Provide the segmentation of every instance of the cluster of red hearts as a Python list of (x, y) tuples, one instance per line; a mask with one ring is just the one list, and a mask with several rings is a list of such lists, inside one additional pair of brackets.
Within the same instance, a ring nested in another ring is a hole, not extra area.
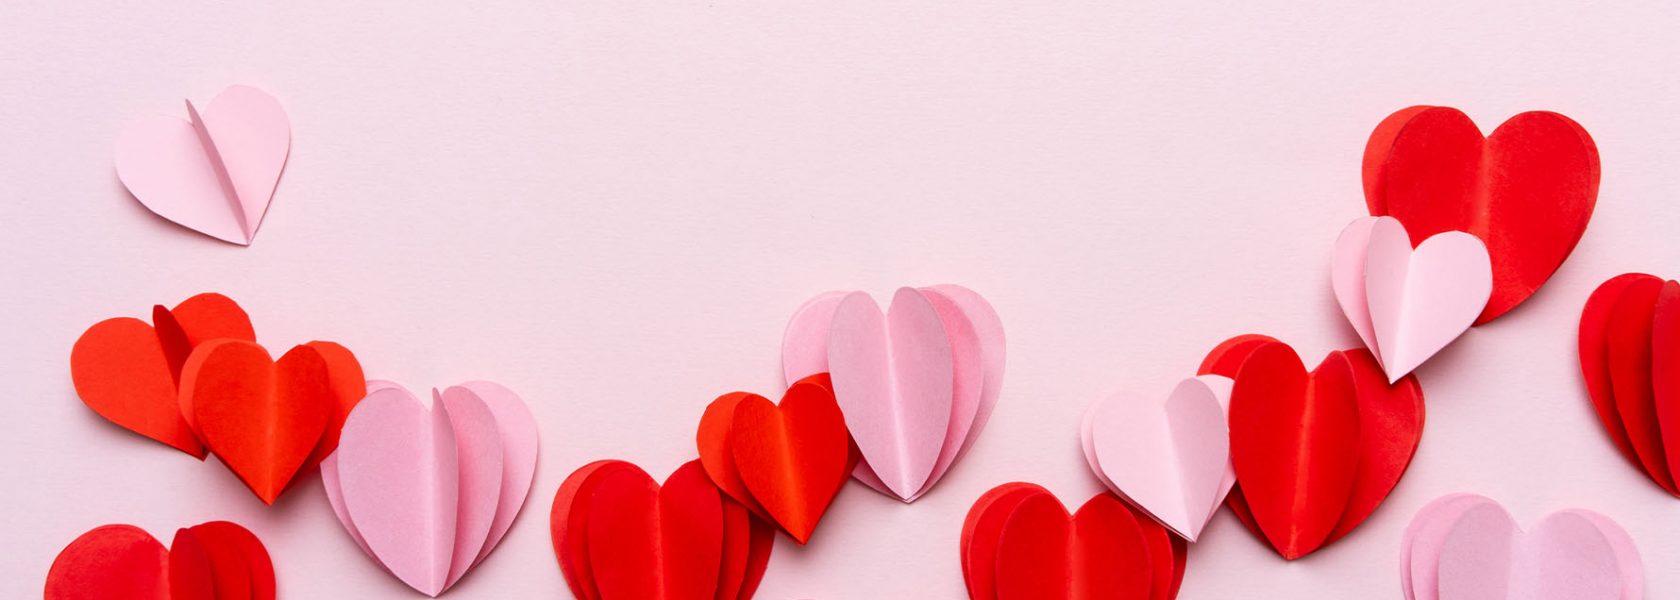
[(46, 600), (67, 600), (128, 598), (150, 600), (273, 600), (276, 596), (276, 575), (265, 547), (252, 533), (235, 523), (216, 521), (178, 530), (168, 549), (144, 530), (128, 525), (108, 525), (95, 528), (72, 541), (54, 561), (48, 572), (44, 595)]

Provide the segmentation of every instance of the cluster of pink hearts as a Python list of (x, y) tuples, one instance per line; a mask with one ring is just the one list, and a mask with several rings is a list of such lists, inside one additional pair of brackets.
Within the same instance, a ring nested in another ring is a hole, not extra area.
[[(1331, 283), (1340, 307), (1366, 348), (1331, 352), (1311, 371), (1289, 345), (1264, 335), (1240, 335), (1220, 344), (1160, 402), (1121, 394), (1094, 403), (1080, 425), (1082, 448), (1094, 476), (1109, 489), (1072, 512), (1041, 486), (1020, 482), (1000, 485), (977, 500), (963, 525), (960, 563), (971, 598), (1174, 598), (1184, 577), (1186, 552), (1224, 505), (1258, 538), (1287, 560), (1302, 557), (1349, 535), (1380, 506), (1411, 464), (1425, 424), (1424, 393), (1413, 371), (1471, 327), (1497, 319), (1532, 295), (1573, 251), (1596, 203), (1599, 167), (1595, 144), (1581, 127), (1559, 114), (1518, 114), (1485, 138), (1468, 117), (1450, 108), (1414, 106), (1380, 123), (1365, 150), (1364, 191), (1370, 216), (1351, 223), (1334, 242)], [(927, 494), (974, 445), (1000, 395), (1006, 355), (1002, 321), (982, 296), (961, 286), (898, 289), (884, 310), (865, 292), (822, 293), (796, 310), (784, 336), (781, 360), (788, 388), (780, 403), (743, 391), (718, 396), (700, 415), (693, 459), (660, 484), (635, 464), (595, 461), (571, 474), (555, 494), (549, 522), (556, 556), (574, 597), (603, 600), (751, 598), (767, 567), (777, 530), (805, 545), (849, 477), (905, 503)], [(154, 324), (116, 318), (90, 327), (71, 355), (76, 391), (91, 408), (117, 424), (201, 458), (214, 452), (267, 504), (298, 474), (319, 463), (328, 502), (354, 541), (382, 567), (419, 592), (436, 597), (486, 558), (512, 525), (529, 493), (538, 453), (538, 429), (523, 400), (502, 386), (476, 381), (433, 392), (430, 406), (394, 384), (365, 380), (352, 354), (335, 344), (311, 341), (273, 362), (257, 344), (244, 312), (224, 297), (204, 295), (153, 313)], [(1424, 508), (1407, 531), (1401, 556), (1402, 588), (1408, 598), (1638, 598), (1642, 568), (1631, 538), (1605, 516), (1579, 510), (1556, 513), (1528, 535), (1491, 499), (1451, 494)], [(232, 88), (190, 121), (151, 122), (119, 143), (118, 168), (131, 191), (158, 214), (225, 240), (248, 244), (271, 196), (290, 138), (277, 102), (249, 88)], [(1680, 496), (1680, 283), (1631, 273), (1608, 281), (1589, 299), (1580, 324), (1581, 363), (1590, 398), (1616, 446), (1665, 490)], [(250, 541), (188, 544), (173, 553), (199, 583), (175, 583), (176, 563), (144, 531), (107, 525), (66, 547), (48, 578), (47, 598), (168, 597), (272, 597), (272, 572), (262, 577)], [(134, 594), (117, 594), (85, 574), (115, 565), (132, 575)], [(190, 180), (200, 198), (166, 202)]]

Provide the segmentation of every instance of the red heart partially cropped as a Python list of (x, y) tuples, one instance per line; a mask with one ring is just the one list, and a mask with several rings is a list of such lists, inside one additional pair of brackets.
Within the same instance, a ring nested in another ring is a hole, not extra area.
[(169, 550), (144, 530), (128, 525), (104, 525), (83, 534), (62, 550), (48, 571), (44, 596), (46, 600), (275, 600), (276, 579), (268, 553), (260, 541), (244, 527), (228, 522), (216, 521), (178, 530)]
[(827, 374), (817, 374), (797, 381), (787, 390), (779, 406), (759, 395), (737, 392), (718, 397), (704, 412), (697, 435), (701, 463), (716, 485), (738, 502), (775, 523), (799, 543), (804, 544), (851, 472), (849, 436)]
[(757, 522), (748, 511), (717, 490), (698, 461), (691, 461), (674, 472), (662, 487), (634, 464), (609, 460), (590, 463), (572, 474), (557, 491), (551, 514), (551, 533), (557, 559), (574, 597), (586, 600), (698, 600), (751, 598), (763, 575), (773, 543), (774, 529)]
[(1532, 295), (1570, 254), (1584, 232), (1595, 205), (1601, 172), (1596, 146), (1584, 128), (1565, 116), (1549, 112), (1525, 112), (1512, 117), (1484, 138), (1477, 126), (1462, 112), (1448, 107), (1414, 106), (1395, 113), (1380, 123), (1369, 139), (1363, 162), (1364, 193), (1371, 216), (1395, 216), (1405, 225), (1415, 245), (1436, 234), (1454, 230), (1472, 233), (1485, 242), (1492, 262), (1494, 289), (1476, 324), (1494, 320)]
[(1584, 307), (1579, 328), (1579, 354), (1584, 382), (1602, 424), (1621, 453), (1668, 493), (1680, 496), (1680, 484), (1674, 476), (1675, 465), (1680, 464), (1680, 282), (1640, 273), (1629, 273), (1610, 279), (1595, 290)]
[(1184, 573), (1186, 544), (1150, 518), (1138, 514), (1111, 493), (1098, 494), (1071, 516), (1054, 496), (1038, 485), (1017, 482), (1000, 485), (980, 497), (966, 516), (961, 539), (961, 564), (970, 598), (978, 600), (1033, 599), (1111, 599), (1166, 600), (1175, 598)]
[(1310, 373), (1290, 346), (1265, 336), (1247, 335), (1229, 339), (1209, 353), (1200, 370), (1201, 374), (1216, 374), (1234, 378), (1230, 408), (1231, 454), (1238, 481), (1227, 501), (1242, 522), (1288, 560), (1302, 557), (1346, 535), (1366, 519), (1386, 497), (1405, 472), (1421, 438), (1424, 416), (1422, 388), (1410, 374), (1391, 386), (1373, 356), (1363, 349), (1332, 352)]

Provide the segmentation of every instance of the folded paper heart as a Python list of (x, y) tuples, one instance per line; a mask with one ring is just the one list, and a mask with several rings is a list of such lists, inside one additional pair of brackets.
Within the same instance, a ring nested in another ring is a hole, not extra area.
[(1147, 515), (1185, 539), (1195, 542), (1203, 527), (1223, 503), (1236, 478), (1230, 464), (1229, 437), (1225, 408), (1231, 389), (1231, 379), (1217, 375), (1206, 375), (1181, 381), (1163, 403), (1121, 394), (1092, 405), (1086, 414), (1082, 428), (1082, 445), (1089, 467), (1104, 485)]
[(675, 471), (661, 486), (637, 466), (623, 461), (603, 460), (584, 466), (568, 477), (558, 490), (552, 508), (550, 525), (555, 554), (573, 596), (581, 600), (747, 600), (754, 595), (768, 562), (776, 532), (714, 486), (699, 461), (690, 461)]
[(852, 475), (882, 493), (910, 502), (927, 492), (972, 445), (989, 418), (1001, 388), (1005, 354), (1003, 327), (992, 307), (975, 292), (952, 284), (897, 290), (885, 314), (866, 292), (831, 292), (815, 297), (797, 310), (784, 335), (782, 351), (784, 375), (789, 383), (823, 371), (830, 374), (840, 408), (862, 458)]
[(1176, 596), (1184, 573), (1187, 544), (1147, 517), (1138, 515), (1112, 494), (1104, 493), (1093, 497), (1070, 516), (1057, 497), (1037, 485), (1017, 482), (1000, 485), (981, 496), (966, 515), (961, 538), (961, 565), (970, 599), (980, 600), (1041, 599), (1100, 599), (1170, 600)]
[(188, 100), (186, 106), (189, 119), (163, 115), (149, 116), (128, 126), (117, 140), (114, 161), (118, 176), (133, 196), (154, 213), (187, 228), (230, 243), (249, 245), (264, 217), (289, 153), (290, 133), (288, 115), (274, 98), (250, 86), (231, 86), (222, 92), (201, 112)]
[(276, 580), (270, 557), (260, 540), (240, 525), (223, 521), (214, 521), (178, 530), (168, 549), (144, 530), (130, 525), (104, 525), (79, 536), (58, 554), (47, 574), (44, 596), (45, 600), (275, 600)]
[(1402, 223), (1391, 217), (1365, 217), (1344, 228), (1335, 245), (1332, 273), (1333, 290), (1345, 316), (1393, 382), (1406, 375), (1469, 329), (1486, 305), (1492, 289), (1492, 271), (1485, 245), (1469, 233), (1452, 231), (1435, 234), (1414, 248)]
[(1579, 326), (1579, 355), (1583, 378), (1599, 419), (1621, 453), (1666, 492), (1680, 497), (1680, 482), (1676, 482), (1675, 469), (1680, 466), (1680, 282), (1639, 273), (1629, 273), (1612, 278), (1596, 289), (1586, 302)]
[(1200, 374), (1224, 375), (1233, 379), (1229, 410), (1231, 460), (1237, 481), (1226, 501), (1241, 522), (1288, 560), (1299, 558), (1347, 535), (1375, 510), (1402, 477), (1421, 439), (1424, 417), (1423, 395), (1414, 375), (1390, 385), (1372, 354), (1359, 349), (1331, 352), (1318, 367), (1309, 373), (1292, 348), (1273, 339), (1256, 335), (1244, 335), (1225, 341), (1205, 358)]
[(1524, 112), (1509, 119), (1485, 138), (1468, 116), (1449, 107), (1414, 106), (1394, 113), (1378, 125), (1366, 146), (1362, 169), (1365, 198), (1371, 216), (1393, 216), (1403, 223), (1415, 244), (1442, 232), (1463, 230), (1483, 240), (1491, 259), (1494, 286), (1476, 324), (1494, 320), (1532, 295), (1568, 257), (1584, 232), (1596, 201), (1601, 170), (1597, 150), (1586, 130), (1568, 118), (1552, 112)]
[(450, 588), (491, 553), (511, 526), (528, 496), (538, 455), (539, 437), (534, 418), (523, 401), (506, 387), (478, 380), (434, 392), (430, 408), (397, 384), (375, 381), (345, 422), (337, 451), (321, 464), (323, 486), (335, 514), (356, 543), (389, 572), (414, 589), (434, 597)]
[(1643, 570), (1638, 550), (1626, 532), (1611, 519), (1592, 511), (1573, 509), (1552, 513), (1526, 533), (1497, 501), (1473, 494), (1450, 494), (1432, 502), (1419, 511), (1403, 534), (1401, 553), (1401, 587), (1406, 600), (1635, 600), (1643, 598)]
[(805, 544), (825, 511), (845, 482), (852, 468), (849, 439), (843, 418), (825, 373), (801, 379), (788, 388), (779, 406), (756, 394), (737, 392), (721, 396), (709, 405), (702, 417), (697, 435), (701, 464), (719, 489), (755, 513), (780, 526), (797, 542)]
[(315, 341), (295, 347), (276, 362), (258, 345), (246, 314), (231, 300), (218, 294), (199, 294), (171, 310), (154, 306), (153, 326), (132, 318), (113, 318), (91, 326), (72, 348), (71, 373), (79, 397), (98, 413), (117, 424), (199, 457), (214, 452), (263, 502), (272, 504), (298, 473), (310, 469), (335, 448), (341, 423), (366, 390), (361, 367), (351, 351), (333, 342)]

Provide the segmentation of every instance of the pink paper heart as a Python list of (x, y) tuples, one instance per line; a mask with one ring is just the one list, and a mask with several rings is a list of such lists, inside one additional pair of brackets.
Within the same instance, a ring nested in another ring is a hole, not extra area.
[(249, 86), (231, 86), (222, 92), (201, 112), (190, 101), (186, 103), (190, 119), (160, 115), (145, 117), (128, 126), (117, 139), (114, 162), (120, 180), (143, 205), (158, 215), (183, 226), (227, 242), (249, 245), (262, 221), (289, 153), (290, 133), (288, 115), (274, 98)]
[(993, 309), (977, 294), (959, 286), (943, 285), (918, 289), (900, 288), (884, 315), (866, 293), (829, 292), (814, 298), (797, 310), (783, 338), (783, 368), (789, 383), (814, 373), (829, 372), (834, 380), (837, 398), (863, 457), (853, 476), (876, 490), (910, 502), (928, 491), (971, 446), (991, 414), (1000, 391), (1005, 354), (1002, 326)]
[(506, 388), (487, 382), (471, 382), (434, 393), (430, 409), (403, 388), (387, 382), (369, 381), (370, 393), (347, 418), (338, 450), (322, 463), (323, 484), (335, 513), (359, 546), (402, 582), (432, 597), (448, 589), (494, 549), (520, 510), (534, 474), (538, 443), (534, 420), (522, 401)]
[(1163, 403), (1120, 393), (1095, 404), (1087, 412), (1082, 429), (1082, 445), (1091, 470), (1105, 486), (1192, 543), (1220, 506), (1236, 480), (1231, 464), (1226, 409), (1232, 384), (1229, 378), (1210, 375), (1182, 380)]
[(1642, 565), (1636, 548), (1626, 532), (1605, 516), (1576, 508), (1551, 514), (1525, 534), (1499, 503), (1470, 494), (1455, 494), (1436, 500), (1419, 512), (1402, 537), (1402, 588), (1407, 599), (1440, 600), (1629, 600), (1643, 597)]
[(1486, 247), (1480, 239), (1465, 232), (1444, 232), (1430, 237), (1414, 249), (1403, 225), (1393, 217), (1369, 217), (1354, 221), (1340, 235), (1335, 245), (1331, 282), (1342, 311), (1393, 382), (1405, 376), (1466, 331), (1484, 309), (1492, 290), (1492, 267)]

